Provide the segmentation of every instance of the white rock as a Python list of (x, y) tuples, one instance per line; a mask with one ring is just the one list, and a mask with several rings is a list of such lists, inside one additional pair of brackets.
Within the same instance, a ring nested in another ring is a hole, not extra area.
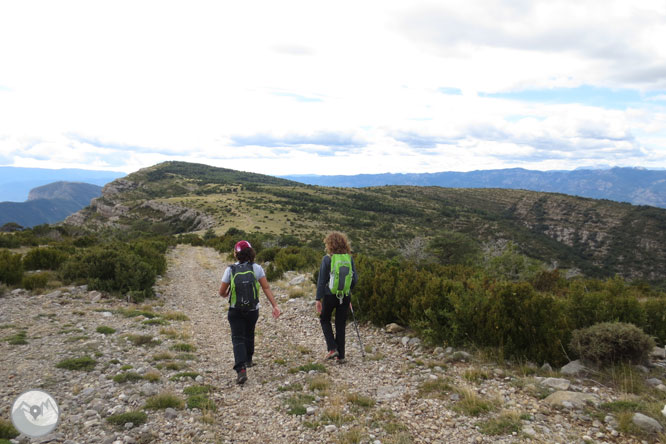
[(305, 276), (303, 275), (298, 275), (291, 280), (289, 281), (289, 285), (292, 286), (298, 285), (302, 284), (305, 280)]
[(666, 359), (666, 349), (662, 347), (657, 347), (655, 346), (651, 352), (650, 355), (651, 357), (659, 359)]
[(385, 331), (389, 333), (396, 333), (404, 331), (404, 327), (403, 327), (396, 323), (391, 323), (387, 325), (386, 324)]
[(539, 383), (544, 386), (553, 388), (557, 390), (568, 390), (571, 384), (569, 380), (561, 378), (546, 378)]
[(585, 369), (585, 368), (579, 360), (575, 360), (562, 367), (560, 371), (564, 374), (567, 375), (576, 375), (586, 370)]
[(640, 413), (635, 413), (632, 419), (633, 424), (645, 431), (649, 433), (660, 433), (663, 429), (660, 423), (654, 419)]
[(331, 424), (325, 426), (325, 432), (330, 433), (334, 432), (338, 429), (337, 428), (335, 425)]

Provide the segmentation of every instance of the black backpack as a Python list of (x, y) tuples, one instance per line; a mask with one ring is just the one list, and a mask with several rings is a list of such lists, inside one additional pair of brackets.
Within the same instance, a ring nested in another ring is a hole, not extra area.
[(245, 263), (231, 265), (230, 294), (230, 306), (242, 310), (256, 310), (259, 300), (259, 289), (260, 285), (254, 273), (253, 265), (250, 261)]

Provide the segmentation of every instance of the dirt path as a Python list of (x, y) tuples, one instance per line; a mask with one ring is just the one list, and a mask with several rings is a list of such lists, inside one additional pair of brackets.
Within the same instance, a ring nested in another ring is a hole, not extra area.
[[(272, 287), (283, 314), (278, 321), (271, 318), (268, 302), (263, 296), (257, 330), (255, 360), (258, 365), (248, 370), (249, 381), (241, 388), (234, 383), (233, 358), (229, 326), (226, 318), (227, 302), (217, 295), (221, 274), (226, 264), (216, 252), (210, 249), (179, 246), (170, 254), (170, 264), (163, 291), (167, 306), (187, 314), (192, 340), (198, 348), (199, 366), (206, 382), (217, 388), (212, 396), (218, 406), (212, 426), (216, 439), (222, 442), (251, 442), (255, 443), (316, 442), (422, 443), (439, 442), (473, 443), (482, 442), (583, 442), (583, 437), (600, 442), (636, 442), (631, 440), (618, 441), (609, 428), (576, 411), (554, 410), (535, 396), (531, 380), (526, 381), (491, 366), (452, 361), (444, 350), (429, 351), (416, 344), (406, 344), (404, 333), (390, 334), (370, 326), (361, 326), (361, 333), (367, 353), (363, 359), (353, 326), (349, 323), (347, 331), (347, 364), (320, 361), (326, 347), (313, 306), (314, 286), (307, 281), (297, 288), (303, 291), (306, 297), (289, 299), (288, 292), (295, 287), (286, 281), (273, 282)], [(488, 414), (477, 417), (468, 416), (455, 406), (466, 391), (490, 402), (493, 406)], [(478, 427), (494, 417), (512, 413), (519, 430), (495, 436), (481, 433)]]

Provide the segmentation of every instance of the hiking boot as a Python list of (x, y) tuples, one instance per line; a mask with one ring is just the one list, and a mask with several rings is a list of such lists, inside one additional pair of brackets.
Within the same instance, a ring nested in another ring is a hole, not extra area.
[(246, 363), (246, 368), (249, 368), (255, 366), (256, 364), (251, 361), (250, 361)]
[(247, 374), (246, 369), (243, 369), (239, 371), (237, 375), (236, 383), (240, 385), (244, 384), (247, 380)]
[(338, 357), (339, 354), (337, 350), (330, 350), (325, 357), (326, 360), (334, 359), (334, 358)]
[(336, 360), (337, 363), (340, 364), (344, 364), (346, 363), (346, 359), (344, 358), (337, 357)]

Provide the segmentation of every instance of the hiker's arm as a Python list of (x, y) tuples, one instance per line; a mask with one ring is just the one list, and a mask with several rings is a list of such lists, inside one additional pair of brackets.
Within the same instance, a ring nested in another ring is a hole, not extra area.
[(230, 283), (222, 282), (219, 292), (219, 295), (223, 297), (227, 297), (228, 296), (229, 284)]
[(330, 276), (330, 257), (326, 254), (322, 259), (317, 284), (316, 298), (316, 302), (315, 307), (318, 314), (321, 314), (322, 308), (322, 300), (323, 300)]
[(273, 308), (272, 313), (274, 318), (278, 318), (280, 316), (281, 312), (278, 307), (271, 289), (269, 285), (266, 277), (265, 276), (261, 278), (260, 277), (259, 282), (266, 296), (269, 300)]

